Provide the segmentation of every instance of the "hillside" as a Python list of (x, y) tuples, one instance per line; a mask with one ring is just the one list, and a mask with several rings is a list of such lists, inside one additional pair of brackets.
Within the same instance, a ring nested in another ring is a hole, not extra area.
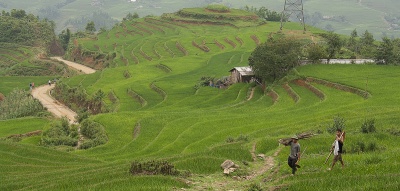
[[(149, 15), (153, 15), (158, 16), (164, 13), (168, 13), (177, 11), (183, 8), (194, 7), (203, 7), (210, 3), (218, 2), (236, 8), (242, 8), (247, 5), (259, 8), (263, 6), (278, 12), (283, 10), (284, 1), (268, 0), (255, 0), (251, 1), (245, 0), (179, 0), (172, 3), (167, 0), (138, 0), (134, 2), (123, 0), (114, 1), (108, 0), (45, 0), (38, 2), (31, 2), (7, 0), (3, 0), (0, 4), (0, 10), (10, 10), (14, 8), (26, 10), (31, 13), (37, 14), (42, 18), (48, 18), (57, 22), (57, 33), (67, 28), (84, 30), (85, 24), (92, 20), (96, 22), (97, 29), (104, 27), (110, 28), (129, 13), (137, 12), (142, 17)], [(304, 8), (306, 15), (306, 22), (310, 25), (329, 30), (333, 30), (338, 33), (349, 35), (353, 29), (357, 29), (360, 33), (366, 30), (373, 33), (376, 39), (379, 40), (385, 35), (389, 37), (400, 37), (398, 33), (400, 16), (396, 8), (400, 6), (400, 2), (391, 0), (373, 1), (375, 0), (338, 0), (334, 1), (326, 0), (310, 0), (304, 1)]]
[(38, 19), (35, 15), (28, 14), (23, 10), (13, 10), (10, 12), (2, 12), (0, 19), (0, 28), (2, 29), (0, 33), (0, 93), (6, 95), (15, 88), (28, 90), (30, 82), (39, 85), (46, 83), (49, 79), (53, 79), (59, 76), (70, 76), (74, 74), (69, 68), (58, 62), (45, 58), (49, 55), (63, 55), (64, 51), (57, 41), (52, 25), (52, 22)]
[[(396, 66), (366, 65), (308, 65), (299, 67), (287, 78), (276, 84), (270, 84), (267, 95), (255, 83), (240, 83), (224, 88), (200, 86), (210, 78), (223, 79), (234, 66), (248, 66), (248, 57), (257, 45), (276, 35), (296, 38), (309, 43), (323, 41), (319, 34), (326, 32), (312, 27), (304, 34), (300, 25), (296, 23), (286, 23), (284, 33), (278, 33), (280, 23), (272, 22), (243, 27), (204, 19), (208, 22), (188, 22), (172, 18), (148, 17), (140, 19), (127, 20), (93, 38), (76, 38), (65, 57), (101, 70), (93, 74), (76, 76), (62, 79), (59, 83), (71, 87), (71, 93), (82, 87), (87, 95), (93, 95), (100, 90), (104, 93), (104, 102), (109, 106), (110, 112), (89, 117), (104, 126), (108, 139), (106, 144), (85, 150), (79, 150), (66, 146), (46, 147), (39, 145), (42, 136), (21, 137), (15, 140), (7, 137), (39, 130), (48, 131), (51, 121), (41, 118), (25, 118), (0, 122), (0, 190), (9, 190), (165, 190), (247, 190), (251, 187), (259, 187), (264, 190), (385, 190), (399, 190), (399, 147), (393, 145), (399, 138), (400, 101), (398, 85), (400, 68)], [(338, 165), (329, 173), (323, 163), (330, 149), (334, 136), (327, 131), (332, 124), (335, 116), (344, 117), (347, 131), (345, 146), (346, 152), (343, 156), (346, 166), (341, 170)], [(277, 144), (278, 140), (304, 132), (313, 132), (317, 135), (305, 140), (300, 140), (304, 153), (301, 163), (302, 167), (294, 177), (289, 176), (290, 168), (286, 165), (289, 149)], [(129, 173), (132, 161), (166, 160), (180, 170), (189, 171), (191, 176), (170, 176), (142, 174), (134, 175)], [(241, 170), (229, 176), (223, 175), (220, 164), (229, 158), (239, 165)], [(364, 121), (375, 119), (376, 132), (362, 133), (361, 128)], [(252, 155), (263, 154), (269, 157), (269, 163)]]

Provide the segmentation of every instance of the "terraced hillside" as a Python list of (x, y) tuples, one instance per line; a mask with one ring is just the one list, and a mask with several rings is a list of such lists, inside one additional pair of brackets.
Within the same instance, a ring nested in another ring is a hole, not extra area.
[[(126, 21), (108, 32), (100, 34), (97, 39), (79, 39), (75, 41), (76, 49), (68, 56), (89, 65), (101, 68), (107, 62), (109, 67), (90, 75), (82, 75), (62, 80), (70, 86), (83, 86), (89, 95), (100, 89), (114, 99), (104, 101), (116, 104), (115, 111), (90, 117), (105, 127), (109, 141), (104, 145), (86, 150), (59, 151), (55, 149), (37, 146), (40, 137), (31, 137), (18, 142), (0, 139), (0, 190), (172, 190), (176, 189), (211, 190), (246, 190), (253, 184), (265, 189), (314, 190), (398, 190), (399, 148), (394, 144), (399, 138), (399, 103), (397, 83), (400, 68), (393, 66), (359, 65), (309, 65), (296, 68), (297, 79), (288, 78), (279, 84), (272, 85), (266, 94), (256, 84), (235, 84), (225, 89), (197, 86), (202, 76), (219, 78), (229, 75), (229, 70), (236, 66), (247, 66), (249, 55), (258, 44), (275, 35), (279, 28), (279, 23), (270, 22), (256, 27), (235, 27), (211, 23), (199, 24), (177, 22), (156, 17), (149, 17), (134, 21)], [(324, 163), (334, 137), (325, 131), (337, 114), (346, 119), (345, 168), (327, 172)], [(177, 169), (191, 171), (192, 177), (182, 177), (151, 175), (134, 176), (129, 174), (130, 162), (135, 161), (166, 160), (174, 164)], [(278, 145), (278, 139), (309, 131), (319, 134), (309, 139), (300, 141), (303, 148), (307, 148), (301, 162), (302, 167), (295, 177), (289, 177), (290, 169), (286, 164), (288, 149)], [(261, 153), (272, 157), (273, 165), (261, 174), (247, 180), (233, 180), (232, 176), (223, 176), (220, 165), (227, 158), (239, 163), (243, 171), (236, 176), (252, 175), (264, 162), (252, 156)], [(33, 119), (21, 119), (17, 122), (0, 121), (0, 137), (6, 137), (12, 134), (24, 133), (37, 129), (46, 129), (46, 121), (37, 120), (33, 129), (27, 127), (15, 130), (15, 123), (25, 124)], [(302, 39), (310, 42), (320, 40), (317, 34), (324, 31), (311, 29), (305, 35), (297, 23), (288, 23), (284, 35)], [(366, 134), (360, 133), (360, 128), (365, 119), (375, 118), (377, 131)]]
[(36, 86), (47, 83), (46, 82), (50, 79), (58, 78), (58, 76), (67, 76), (75, 74), (64, 65), (58, 62), (53, 61), (48, 59), (41, 59), (43, 56), (43, 49), (37, 47), (25, 46), (16, 44), (4, 43), (0, 43), (0, 92), (6, 95), (14, 88), (24, 89), (29, 90), (29, 83), (35, 83)]

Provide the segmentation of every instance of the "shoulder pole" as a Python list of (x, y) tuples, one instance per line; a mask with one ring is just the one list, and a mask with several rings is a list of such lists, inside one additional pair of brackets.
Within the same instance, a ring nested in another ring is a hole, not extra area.
[[(326, 164), (330, 157), (333, 151), (332, 149), (329, 154), (324, 163), (325, 164)], [(343, 131), (340, 137), (340, 139), (343, 135), (345, 131)]]

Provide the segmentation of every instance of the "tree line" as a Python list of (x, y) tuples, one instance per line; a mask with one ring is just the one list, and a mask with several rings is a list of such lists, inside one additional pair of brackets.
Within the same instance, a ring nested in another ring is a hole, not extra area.
[(323, 39), (318, 42), (307, 42), (297, 39), (284, 37), (284, 33), (275, 38), (270, 38), (264, 43), (260, 45), (254, 50), (249, 58), (249, 64), (253, 69), (256, 76), (260, 78), (265, 82), (274, 82), (279, 80), (286, 76), (293, 68), (300, 65), (301, 61), (306, 61), (314, 63), (320, 63), (322, 58), (329, 61), (334, 58), (345, 58), (349, 59), (364, 58), (374, 59), (376, 64), (387, 65), (400, 65), (400, 39), (391, 39), (385, 36), (381, 42), (375, 41), (373, 35), (366, 30), (360, 37), (355, 29), (348, 38), (343, 37), (335, 33), (331, 32), (319, 34)]
[(43, 45), (43, 46), (47, 45), (54, 40), (55, 35), (54, 32), (55, 23), (46, 19), (42, 20), (38, 17), (32, 14), (28, 14), (23, 10), (18, 10), (14, 9), (9, 12), (2, 10), (0, 17), (0, 42), (15, 43), (23, 45), (34, 46)]

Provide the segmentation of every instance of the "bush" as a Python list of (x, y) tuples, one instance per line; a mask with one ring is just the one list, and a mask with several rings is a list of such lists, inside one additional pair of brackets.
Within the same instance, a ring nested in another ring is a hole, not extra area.
[(396, 136), (400, 136), (400, 130), (393, 128), (389, 129), (388, 128), (387, 132), (392, 135)]
[(78, 122), (79, 123), (80, 123), (84, 120), (88, 118), (89, 118), (90, 114), (86, 109), (82, 110), (79, 111), (77, 116), (76, 119)]
[(174, 165), (173, 165), (167, 161), (156, 161), (152, 160), (154, 161), (142, 162), (135, 161), (131, 163), (130, 173), (133, 175), (156, 175), (160, 174), (165, 175), (171, 175), (176, 176), (180, 174), (178, 170), (175, 169)]
[(81, 132), (85, 137), (86, 138), (84, 142), (80, 145), (80, 149), (86, 149), (98, 146), (99, 145), (105, 144), (108, 140), (105, 129), (104, 128), (101, 124), (95, 122), (89, 119), (85, 119), (81, 124)]
[(365, 160), (365, 163), (368, 165), (377, 164), (383, 161), (383, 159), (377, 156), (373, 156), (368, 158)]
[(230, 10), (229, 8), (223, 5), (219, 4), (211, 4), (207, 6), (206, 9), (217, 12), (224, 13), (229, 12)]
[(52, 124), (51, 128), (50, 128), (44, 132), (42, 137), (41, 142), (42, 145), (51, 146), (59, 146), (63, 145), (68, 146), (76, 146), (78, 143), (78, 130), (76, 126), (74, 126), (70, 127), (69, 124), (68, 119), (64, 117), (60, 120)]
[(76, 138), (74, 138), (67, 136), (59, 136), (57, 137), (53, 137), (55, 138), (50, 137), (46, 137), (42, 138), (42, 144), (46, 145), (47, 146), (58, 146), (62, 145), (71, 146), (76, 146), (78, 141)]
[(361, 142), (363, 141), (358, 141), (358, 142), (350, 146), (350, 153), (370, 152), (372, 152), (377, 151), (383, 149), (385, 148), (382, 148), (378, 147), (378, 145), (375, 141), (367, 143)]
[(239, 135), (241, 136), (237, 137), (236, 141), (238, 142), (243, 141), (244, 142), (248, 142), (249, 140), (249, 139), (247, 135)]
[(375, 123), (375, 119), (366, 119), (362, 125), (361, 126), (361, 132), (364, 133), (372, 133), (376, 132)]
[(228, 143), (239, 142), (248, 142), (249, 140), (248, 136), (246, 135), (241, 135), (236, 138), (236, 139), (232, 137), (231, 136), (226, 139), (227, 144)]
[(226, 140), (227, 143), (231, 143), (235, 141), (236, 140), (232, 137), (228, 137)]
[(250, 185), (248, 191), (262, 191), (263, 190), (260, 185), (261, 184), (259, 184), (254, 183)]
[(337, 130), (341, 130), (343, 133), (343, 131), (345, 128), (345, 122), (344, 118), (343, 118), (339, 116), (335, 116), (333, 120), (333, 124), (332, 125), (328, 125), (327, 130), (327, 132), (332, 134), (336, 132)]

